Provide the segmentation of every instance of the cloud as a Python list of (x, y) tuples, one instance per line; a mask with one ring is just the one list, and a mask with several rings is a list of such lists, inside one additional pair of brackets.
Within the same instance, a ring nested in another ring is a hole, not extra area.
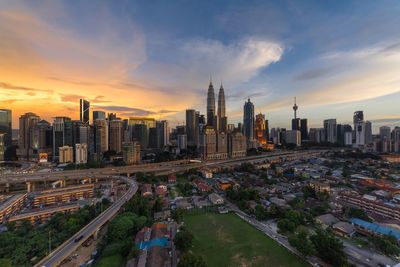
[(81, 100), (79, 99), (87, 99), (92, 103), (107, 103), (112, 101), (106, 100), (104, 100), (105, 97), (101, 95), (96, 96), (93, 98), (88, 98), (84, 96), (72, 94), (60, 94), (60, 97), (63, 102), (68, 102), (77, 103)]
[(5, 89), (8, 90), (18, 91), (33, 92), (51, 92), (51, 90), (40, 89), (28, 87), (23, 86), (15, 85), (8, 83), (4, 82), (0, 82), (0, 87)]

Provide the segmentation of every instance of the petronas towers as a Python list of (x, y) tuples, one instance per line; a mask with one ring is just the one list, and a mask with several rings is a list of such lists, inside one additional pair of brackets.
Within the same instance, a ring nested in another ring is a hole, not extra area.
[(225, 98), (224, 89), (222, 83), (221, 84), (218, 95), (218, 105), (217, 114), (214, 113), (216, 113), (215, 104), (215, 97), (214, 88), (212, 82), (211, 78), (208, 90), (207, 99), (207, 125), (212, 127), (219, 132), (226, 132), (227, 130), (227, 120), (226, 113)]

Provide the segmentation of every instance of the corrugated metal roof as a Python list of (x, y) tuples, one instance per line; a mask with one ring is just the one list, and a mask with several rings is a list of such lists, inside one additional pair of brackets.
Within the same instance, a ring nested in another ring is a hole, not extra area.
[(360, 226), (370, 231), (380, 234), (385, 235), (389, 235), (394, 237), (398, 240), (400, 240), (400, 231), (394, 229), (389, 227), (383, 226), (373, 223), (368, 222), (357, 218), (353, 218), (350, 220), (352, 224)]

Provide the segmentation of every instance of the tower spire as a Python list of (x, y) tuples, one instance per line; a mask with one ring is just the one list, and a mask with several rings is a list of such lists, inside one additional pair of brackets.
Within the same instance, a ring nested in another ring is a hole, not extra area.
[(297, 119), (297, 113), (298, 107), (296, 103), (296, 96), (294, 99), (294, 104), (293, 108), (294, 112), (294, 118)]
[(212, 75), (210, 75), (210, 86), (212, 86)]

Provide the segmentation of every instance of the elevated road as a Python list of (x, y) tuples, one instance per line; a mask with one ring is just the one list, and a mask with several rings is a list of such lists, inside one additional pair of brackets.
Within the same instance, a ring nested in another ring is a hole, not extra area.
[(128, 185), (129, 183), (129, 188), (127, 192), (107, 209), (78, 232), (43, 259), (37, 264), (34, 266), (41, 267), (50, 267), (57, 266), (66, 258), (82, 245), (83, 242), (89, 237), (94, 234), (116, 214), (119, 210), (138, 190), (138, 186), (134, 180), (124, 177), (113, 176), (112, 178), (124, 180)]
[(281, 158), (300, 158), (306, 156), (316, 155), (322, 152), (320, 149), (315, 151), (294, 151), (278, 152), (259, 155), (246, 157), (221, 160), (200, 162), (178, 161), (174, 161), (158, 163), (144, 164), (127, 166), (77, 170), (58, 171), (47, 173), (41, 173), (37, 172), (24, 174), (4, 174), (0, 176), (0, 184), (6, 184), (30, 182), (46, 181), (50, 182), (60, 180), (80, 179), (85, 177), (92, 178), (99, 178), (112, 176), (131, 175), (140, 172), (152, 172), (156, 173), (165, 172), (176, 172), (188, 170), (193, 168), (197, 168), (209, 166), (225, 166), (249, 162), (253, 163), (257, 162), (261, 162), (265, 160), (273, 160)]

